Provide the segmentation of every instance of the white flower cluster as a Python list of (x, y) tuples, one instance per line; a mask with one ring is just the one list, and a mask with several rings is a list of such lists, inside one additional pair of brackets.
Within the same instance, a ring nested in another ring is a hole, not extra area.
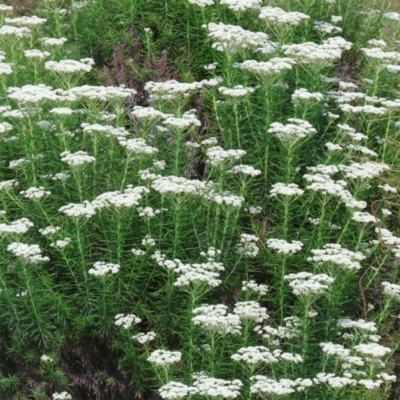
[(120, 269), (120, 265), (98, 261), (93, 264), (94, 268), (90, 268), (88, 272), (90, 275), (99, 276), (104, 276), (109, 273), (114, 274), (118, 273)]
[(58, 62), (56, 61), (49, 61), (44, 64), (44, 68), (51, 71), (64, 74), (64, 73), (69, 74), (80, 72), (90, 72), (94, 63), (93, 59), (81, 59), (80, 61), (74, 60), (69, 60), (65, 59)]
[(249, 71), (262, 77), (272, 75), (276, 75), (288, 70), (291, 70), (296, 63), (294, 59), (288, 57), (284, 58), (275, 57), (267, 61), (246, 60), (241, 63), (235, 63), (234, 66), (239, 69)]
[(294, 254), (302, 249), (303, 245), (303, 243), (299, 241), (293, 240), (292, 243), (285, 241), (287, 240), (280, 239), (276, 239), (272, 238), (267, 240), (267, 247), (272, 249), (274, 250), (279, 254)]
[(287, 339), (298, 338), (300, 334), (299, 328), (301, 323), (298, 317), (285, 317), (284, 322), (285, 326), (279, 326), (276, 328), (268, 325), (264, 326), (260, 325), (256, 326), (254, 329), (258, 334), (262, 335), (263, 338), (268, 340), (273, 338), (273, 344), (279, 344), (279, 339)]
[(44, 354), (43, 354), (40, 359), (42, 360), (40, 361), (47, 362), (54, 362), (54, 360), (50, 357)]
[(243, 281), (242, 284), (242, 290), (243, 292), (248, 291), (252, 291), (262, 296), (268, 293), (269, 290), (267, 285), (259, 284), (258, 284), (253, 280), (249, 280), (251, 281)]
[(192, 318), (193, 325), (198, 325), (212, 333), (221, 335), (232, 334), (241, 334), (241, 325), (239, 315), (227, 313), (227, 307), (221, 303), (216, 305), (205, 305), (196, 308), (192, 311), (196, 316)]
[(0, 36), (15, 36), (19, 38), (28, 37), (30, 36), (31, 32), (30, 28), (24, 27), (16, 27), (8, 25), (3, 25), (0, 29)]
[(241, 174), (253, 177), (258, 176), (262, 174), (262, 171), (254, 168), (253, 166), (245, 165), (242, 164), (242, 165), (235, 166), (231, 169), (227, 171), (227, 173), (234, 174)]
[(210, 165), (215, 166), (220, 166), (224, 164), (238, 160), (246, 155), (246, 151), (242, 150), (236, 150), (232, 149), (226, 150), (218, 146), (214, 146), (207, 149), (206, 154), (207, 159), (206, 160)]
[(226, 191), (222, 193), (218, 193), (214, 191), (210, 191), (210, 192), (205, 194), (204, 197), (205, 198), (218, 204), (228, 206), (237, 207), (241, 207), (242, 203), (246, 200), (243, 196), (237, 196), (228, 191)]
[(291, 26), (295, 26), (299, 25), (302, 21), (310, 18), (310, 16), (300, 12), (287, 12), (282, 9), (278, 7), (266, 6), (268, 7), (262, 7), (260, 10), (259, 18), (266, 21), (270, 23), (281, 24), (286, 26), (290, 25)]
[(83, 99), (104, 101), (108, 101), (116, 99), (125, 99), (129, 97), (134, 96), (137, 92), (133, 89), (127, 88), (122, 85), (118, 87), (112, 86), (96, 86), (84, 85), (74, 87), (65, 92), (65, 94), (71, 95), (78, 99)]
[(14, 180), (9, 180), (0, 182), (0, 191), (6, 191), (12, 189), (14, 187), (18, 186), (19, 184), (16, 180), (12, 179)]
[(306, 174), (302, 176), (306, 181), (310, 183), (306, 188), (313, 191), (320, 192), (324, 195), (329, 195), (339, 197), (346, 207), (351, 208), (355, 208), (362, 209), (366, 208), (367, 204), (365, 201), (357, 201), (345, 187), (347, 186), (347, 182), (340, 180), (335, 181), (327, 174), (315, 173), (317, 174)]
[(285, 55), (293, 57), (302, 63), (309, 64), (317, 64), (323, 66), (328, 65), (332, 62), (341, 58), (343, 50), (348, 50), (352, 47), (352, 43), (348, 42), (344, 39), (340, 37), (334, 37), (323, 41), (322, 44), (317, 44), (313, 42), (308, 42), (297, 44), (283, 45), (282, 49)]
[(357, 222), (364, 223), (376, 223), (380, 222), (380, 220), (369, 213), (367, 212), (360, 212), (356, 211), (355, 213), (354, 211), (351, 219)]
[(222, 86), (218, 88), (219, 92), (226, 96), (233, 97), (242, 97), (254, 92), (256, 89), (252, 87), (245, 87), (242, 85), (238, 85), (231, 88), (224, 87)]
[(301, 139), (305, 138), (317, 132), (317, 130), (307, 121), (300, 119), (293, 118), (289, 118), (288, 121), (290, 123), (285, 125), (278, 122), (272, 123), (268, 129), (268, 133), (276, 134), (274, 135), (284, 143), (289, 142), (294, 142)]
[(237, 379), (231, 381), (209, 377), (203, 373), (200, 373), (195, 376), (195, 378), (193, 382), (193, 386), (197, 389), (197, 394), (211, 398), (215, 398), (234, 399), (240, 396), (240, 390), (243, 385), (241, 381)]
[(14, 256), (19, 257), (28, 263), (35, 264), (39, 262), (45, 262), (51, 260), (46, 256), (42, 256), (40, 246), (36, 244), (30, 245), (19, 242), (14, 242), (7, 246), (7, 251), (11, 252)]
[(389, 166), (383, 163), (378, 163), (367, 161), (369, 162), (359, 163), (353, 162), (349, 165), (341, 165), (343, 164), (338, 165), (339, 170), (344, 173), (345, 177), (355, 179), (371, 179), (377, 177), (385, 171), (390, 170)]
[(50, 191), (46, 191), (44, 187), (40, 186), (41, 187), (31, 187), (24, 191), (20, 191), (20, 194), (24, 196), (25, 198), (30, 199), (39, 199), (43, 197), (51, 194), (51, 192)]
[(156, 334), (155, 332), (151, 331), (150, 331), (146, 333), (139, 333), (136, 335), (132, 336), (132, 339), (136, 340), (137, 342), (141, 344), (145, 344), (151, 341), (155, 340)]
[(262, 48), (270, 43), (268, 34), (261, 32), (253, 32), (246, 30), (239, 26), (229, 25), (220, 22), (218, 23), (210, 23), (202, 25), (203, 28), (207, 29), (209, 33), (208, 36), (216, 41), (212, 46), (213, 49), (231, 54), (244, 50)]
[(65, 151), (60, 154), (61, 160), (71, 166), (82, 166), (82, 165), (94, 162), (96, 160), (94, 156), (89, 156), (87, 152), (85, 151), (78, 151), (74, 153), (72, 153), (68, 151)]
[(277, 195), (292, 196), (300, 196), (304, 194), (304, 190), (300, 189), (298, 185), (293, 183), (287, 184), (279, 182), (274, 184), (273, 184), (271, 189), (269, 193), (270, 193), (271, 197), (277, 197)]
[(324, 100), (324, 96), (322, 93), (316, 92), (309, 92), (306, 88), (296, 89), (295, 91), (292, 95), (292, 101), (313, 100), (317, 101), (321, 101)]
[(0, 235), (3, 234), (21, 234), (26, 233), (29, 229), (30, 228), (34, 226), (34, 225), (29, 219), (25, 218), (21, 218), (12, 222), (9, 224), (4, 223), (0, 223)]
[(387, 282), (382, 282), (382, 286), (384, 287), (383, 294), (389, 297), (392, 297), (397, 300), (400, 301), (400, 285), (394, 284)]
[(376, 343), (362, 343), (355, 346), (354, 347), (355, 350), (360, 353), (364, 355), (369, 356), (373, 358), (381, 358), (388, 354), (392, 352), (393, 351), (389, 348)]
[(213, 0), (188, 0), (189, 4), (192, 4), (197, 6), (201, 8), (204, 8), (208, 6), (214, 5), (214, 4)]
[(316, 263), (319, 265), (326, 263), (331, 263), (342, 267), (348, 270), (358, 270), (362, 267), (359, 262), (367, 258), (360, 252), (355, 252), (348, 250), (344, 248), (339, 244), (335, 243), (336, 244), (325, 244), (322, 249), (312, 249), (311, 251), (314, 255), (311, 257), (307, 258), (307, 261)]
[(246, 257), (256, 257), (259, 251), (259, 246), (258, 248), (257, 243), (259, 240), (256, 236), (248, 234), (241, 234), (240, 237), (240, 244), (237, 245), (236, 249), (238, 253)]
[(56, 240), (56, 242), (51, 244), (50, 246), (53, 247), (64, 248), (70, 244), (72, 240), (70, 237), (65, 237), (65, 238), (60, 240)]
[(139, 201), (142, 199), (143, 195), (147, 194), (151, 191), (143, 186), (139, 186), (135, 187), (132, 185), (127, 185), (127, 188), (123, 192), (119, 191), (106, 192), (99, 195), (91, 202), (91, 206), (96, 210), (101, 210), (105, 208), (113, 207), (120, 208), (124, 207), (129, 208), (139, 205)]
[(335, 280), (335, 279), (325, 274), (314, 274), (307, 272), (299, 272), (301, 273), (285, 275), (284, 280), (289, 280), (289, 285), (292, 289), (294, 294), (298, 296), (308, 296), (316, 294), (320, 294), (324, 293)]
[(24, 55), (26, 58), (43, 59), (51, 55), (51, 53), (46, 51), (42, 51), (37, 49), (32, 49), (30, 50), (26, 50), (24, 51)]
[(298, 363), (303, 361), (302, 357), (298, 354), (284, 353), (280, 349), (276, 349), (271, 352), (269, 349), (263, 346), (251, 346), (245, 347), (239, 349), (236, 354), (232, 355), (231, 359), (238, 362), (243, 361), (248, 364), (253, 364), (264, 363), (268, 364), (277, 362), (281, 359)]
[(5, 18), (5, 22), (8, 24), (17, 26), (21, 26), (34, 27), (42, 25), (48, 21), (44, 18), (40, 18), (34, 15), (35, 16), (24, 16), (13, 18)]
[(339, 107), (344, 113), (349, 113), (358, 114), (362, 113), (376, 115), (383, 115), (387, 112), (387, 108), (383, 107), (376, 107), (371, 105), (357, 106), (353, 106), (349, 104), (340, 104)]
[(136, 316), (137, 315), (131, 314), (126, 314), (128, 315), (122, 314), (117, 314), (115, 317), (115, 325), (117, 326), (121, 326), (125, 329), (129, 329), (132, 325), (133, 324), (137, 324), (141, 322), (141, 319)]
[(161, 398), (168, 400), (174, 400), (181, 399), (189, 397), (198, 393), (198, 389), (192, 386), (189, 386), (179, 382), (171, 381), (157, 390)]
[(298, 391), (302, 391), (309, 387), (313, 385), (313, 383), (310, 379), (306, 379), (298, 378), (294, 381), (290, 379), (283, 378), (279, 380), (275, 380), (261, 375), (257, 375), (250, 377), (252, 384), (250, 387), (250, 393), (255, 394), (261, 396), (266, 396), (270, 397), (281, 396), (289, 395)]
[(182, 355), (182, 353), (178, 351), (158, 350), (154, 350), (146, 360), (152, 363), (153, 363), (157, 366), (161, 366), (165, 367), (178, 362), (181, 361)]
[(53, 47), (60, 46), (62, 46), (66, 41), (67, 43), (67, 38), (61, 37), (63, 38), (55, 38), (43, 37), (39, 39), (45, 46)]
[(251, 9), (256, 9), (260, 7), (262, 2), (262, 0), (221, 0), (220, 3), (221, 5), (225, 5), (231, 10), (236, 12), (240, 12), (245, 11)]
[(137, 210), (140, 217), (148, 218), (152, 218), (161, 213), (161, 210), (156, 209), (155, 211), (152, 207), (138, 207)]
[(345, 376), (336, 376), (335, 374), (331, 373), (320, 373), (316, 375), (316, 376), (313, 380), (315, 385), (316, 384), (326, 384), (332, 388), (336, 389), (340, 389), (348, 385), (354, 385), (358, 382), (356, 380), (349, 378)]
[[(51, 86), (47, 86), (43, 84), (34, 85), (28, 84), (21, 87), (8, 87), (7, 91), (8, 95), (7, 97), (21, 104), (29, 103), (36, 104), (45, 101), (52, 101), (69, 100), (73, 100), (66, 96), (62, 96), (57, 93)], [(14, 110), (3, 113), (3, 117), (10, 116), (19, 116), (14, 114), (22, 111)], [(27, 111), (25, 111), (18, 117), (25, 117), (29, 115)], [(32, 110), (28, 111), (32, 113)]]
[(165, 177), (159, 177), (153, 180), (152, 185), (151, 185), (154, 190), (162, 194), (187, 194), (202, 195), (205, 193), (210, 191), (210, 184), (204, 181), (196, 180), (190, 180), (183, 177), (171, 176), (167, 176)]
[(180, 117), (168, 116), (164, 119), (163, 124), (170, 128), (179, 129), (188, 129), (193, 126), (201, 127), (201, 121), (197, 118), (195, 114), (196, 110), (194, 109), (192, 110), (187, 111)]
[(58, 211), (62, 212), (68, 216), (75, 218), (78, 218), (83, 216), (87, 218), (89, 218), (95, 215), (96, 214), (96, 210), (95, 209), (89, 201), (85, 200), (83, 204), (75, 203), (71, 203), (65, 206), (59, 207)]
[(52, 395), (53, 399), (54, 400), (72, 400), (72, 396), (65, 391), (64, 391), (60, 393), (55, 393)]
[(152, 107), (149, 107), (135, 106), (130, 114), (139, 120), (153, 120), (165, 118), (170, 115), (165, 114), (162, 112)]
[(314, 28), (319, 32), (325, 34), (340, 33), (342, 32), (342, 28), (336, 26), (330, 23), (323, 21), (315, 21), (314, 24)]
[(175, 80), (167, 80), (169, 81), (159, 82), (150, 81), (146, 82), (144, 89), (150, 94), (151, 99), (171, 99), (190, 96), (189, 95), (193, 92), (200, 90), (204, 85), (206, 81), (199, 82), (195, 82), (189, 83), (179, 82)]
[(245, 301), (243, 302), (239, 302), (235, 303), (233, 312), (241, 318), (239, 319), (250, 321), (254, 321), (260, 323), (269, 318), (269, 316), (266, 311), (268, 310), (264, 307), (261, 307), (259, 303), (255, 301)]
[(382, 48), (378, 47), (373, 47), (375, 48), (362, 48), (361, 51), (363, 51), (366, 57), (383, 62), (383, 63), (398, 62), (400, 61), (400, 53), (398, 52), (390, 51), (392, 52), (385, 52)]

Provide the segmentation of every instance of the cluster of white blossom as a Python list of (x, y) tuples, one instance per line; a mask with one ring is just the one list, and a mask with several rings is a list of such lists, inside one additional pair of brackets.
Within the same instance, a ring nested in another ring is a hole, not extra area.
[(268, 130), (268, 134), (269, 133), (275, 134), (276, 137), (284, 143), (291, 143), (296, 141), (307, 137), (317, 132), (317, 130), (307, 121), (301, 119), (291, 118), (288, 119), (289, 124), (284, 125), (284, 124), (277, 122), (271, 124)]
[(7, 246), (7, 251), (11, 252), (13, 255), (22, 259), (28, 263), (35, 264), (39, 262), (45, 262), (50, 260), (48, 256), (43, 256), (39, 245), (36, 244), (30, 245), (19, 242), (14, 242)]
[(30, 199), (39, 199), (45, 196), (47, 196), (51, 194), (51, 192), (50, 191), (46, 191), (44, 187), (42, 186), (38, 187), (31, 187), (26, 190), (22, 191), (20, 191), (20, 194), (24, 196), (25, 198)]
[(78, 151), (74, 153), (72, 153), (69, 151), (65, 151), (60, 154), (61, 160), (71, 166), (82, 166), (82, 165), (94, 162), (96, 160), (94, 156), (89, 156), (87, 152), (85, 151)]
[(118, 264), (108, 263), (100, 261), (93, 263), (93, 268), (89, 269), (88, 273), (95, 276), (104, 276), (109, 273), (114, 274), (118, 273), (120, 269), (120, 265)]
[(298, 391), (302, 391), (309, 387), (313, 385), (313, 383), (310, 379), (306, 379), (298, 378), (294, 380), (284, 378), (277, 380), (260, 375), (257, 375), (250, 377), (252, 383), (250, 387), (250, 393), (260, 396), (264, 397), (265, 396), (271, 397), (280, 396), (284, 396), (289, 395)]
[(63, 239), (57, 240), (53, 243), (50, 244), (51, 247), (56, 247), (61, 249), (64, 248), (70, 244), (72, 240), (70, 237), (66, 237)]
[(90, 72), (95, 62), (91, 59), (81, 59), (80, 61), (74, 60), (69, 60), (65, 59), (58, 62), (56, 61), (51, 61), (45, 62), (44, 67), (46, 69), (58, 73), (63, 73), (70, 74), (80, 72)]
[(220, 304), (216, 305), (204, 305), (193, 309), (193, 312), (196, 316), (191, 319), (193, 323), (214, 334), (224, 335), (229, 334), (241, 334), (241, 328), (240, 317), (235, 314), (227, 313), (227, 306)]
[(247, 291), (251, 291), (257, 293), (262, 296), (268, 293), (268, 286), (263, 284), (258, 284), (253, 280), (249, 280), (251, 281), (243, 281), (242, 284), (242, 290), (243, 292)]
[(294, 59), (288, 57), (284, 58), (275, 57), (267, 61), (246, 60), (241, 63), (235, 63), (234, 66), (239, 69), (249, 71), (261, 77), (272, 75), (276, 75), (288, 70), (291, 70), (296, 63)]
[(194, 376), (193, 386), (197, 389), (197, 393), (208, 398), (213, 398), (234, 399), (240, 396), (240, 390), (243, 385), (241, 381), (237, 379), (231, 381), (209, 377), (203, 373), (199, 373)]
[(394, 284), (387, 282), (382, 282), (382, 285), (384, 288), (383, 292), (385, 296), (391, 297), (399, 301), (400, 301), (400, 285)]
[(96, 86), (85, 85), (81, 86), (76, 86), (64, 92), (59, 90), (59, 93), (66, 95), (72, 96), (77, 99), (97, 100), (102, 101), (108, 101), (118, 99), (125, 99), (134, 96), (137, 92), (133, 89), (127, 88), (123, 85), (119, 86)]
[(261, 326), (263, 325), (258, 325), (253, 329), (264, 338), (268, 340), (272, 339), (272, 344), (279, 344), (280, 339), (287, 339), (298, 338), (300, 335), (300, 328), (301, 323), (298, 317), (284, 317), (284, 326), (279, 326), (275, 328), (269, 325)]
[(315, 21), (313, 25), (314, 25), (315, 30), (323, 34), (342, 33), (342, 28), (339, 27), (327, 22), (323, 21)]
[(256, 169), (252, 166), (242, 164), (240, 165), (234, 166), (233, 168), (227, 171), (227, 173), (234, 174), (244, 174), (242, 175), (253, 177), (258, 176), (262, 174), (262, 170)]
[(300, 12), (287, 12), (282, 9), (278, 7), (267, 6), (261, 8), (260, 11), (259, 18), (266, 21), (270, 23), (294, 26), (298, 26), (301, 22), (310, 18), (310, 16)]
[(329, 288), (329, 286), (336, 280), (326, 274), (314, 274), (307, 272), (299, 272), (301, 273), (285, 275), (284, 279), (289, 281), (289, 285), (292, 289), (294, 294), (298, 296), (308, 296), (316, 294), (321, 294), (327, 291)]
[(133, 336), (132, 335), (132, 339), (136, 340), (137, 342), (141, 344), (145, 344), (151, 341), (155, 340), (156, 334), (155, 332), (151, 331), (150, 331), (146, 333), (139, 333)]
[(201, 26), (208, 31), (208, 36), (216, 42), (211, 46), (215, 50), (229, 54), (233, 54), (240, 51), (260, 48), (271, 43), (267, 34), (262, 32), (252, 32), (244, 29), (240, 26), (228, 25), (221, 22), (217, 23), (207, 23)]
[(51, 55), (51, 53), (46, 51), (42, 51), (37, 49), (33, 49), (29, 50), (25, 50), (24, 52), (24, 56), (27, 58), (39, 59), (43, 59)]
[(301, 196), (305, 192), (301, 189), (300, 189), (298, 185), (293, 183), (287, 184), (279, 182), (274, 184), (273, 184), (269, 193), (270, 193), (271, 197), (277, 197), (278, 195), (289, 196)]
[(134, 207), (139, 205), (139, 201), (142, 199), (143, 195), (147, 194), (151, 191), (143, 186), (139, 186), (135, 187), (132, 185), (127, 185), (127, 187), (123, 192), (119, 191), (106, 192), (99, 195), (91, 202), (91, 206), (96, 210), (100, 210), (106, 208), (113, 207), (120, 208), (124, 207), (129, 208)]
[(30, 228), (34, 226), (34, 225), (29, 219), (25, 218), (21, 218), (12, 222), (9, 224), (4, 223), (0, 223), (0, 235), (3, 234), (21, 234), (26, 233), (29, 229)]
[(125, 329), (129, 329), (133, 324), (137, 324), (141, 322), (141, 319), (136, 316), (137, 315), (131, 314), (117, 314), (115, 317), (115, 325), (117, 326), (121, 326)]
[(64, 391), (60, 393), (55, 393), (52, 395), (53, 399), (54, 400), (72, 400), (72, 396), (65, 391)]
[(245, 301), (243, 302), (239, 302), (235, 303), (233, 312), (240, 317), (241, 320), (250, 321), (254, 321), (260, 323), (269, 318), (269, 316), (266, 311), (268, 310), (264, 307), (261, 307), (259, 303), (255, 301)]
[(344, 248), (339, 244), (335, 243), (336, 244), (325, 244), (322, 249), (312, 249), (313, 256), (308, 258), (307, 257), (307, 261), (316, 263), (319, 265), (326, 263), (331, 263), (342, 267), (349, 270), (357, 270), (361, 268), (359, 261), (363, 261), (366, 257), (364, 254), (358, 251), (356, 252), (351, 251)]
[(290, 243), (285, 240), (281, 239), (270, 238), (272, 239), (268, 239), (266, 243), (268, 248), (270, 248), (274, 250), (279, 254), (293, 254), (301, 250), (303, 246), (303, 243), (299, 241), (294, 240)]
[(226, 96), (233, 97), (242, 97), (248, 94), (253, 93), (256, 89), (253, 87), (245, 87), (242, 85), (238, 85), (231, 88), (224, 87), (222, 86), (218, 88), (219, 92)]
[(262, 2), (262, 0), (220, 0), (220, 4), (222, 5), (226, 5), (229, 9), (235, 12), (242, 12), (251, 9), (257, 9), (261, 6)]
[(180, 362), (182, 357), (182, 353), (178, 351), (172, 351), (164, 350), (158, 349), (160, 350), (154, 350), (147, 359), (147, 361), (148, 361), (156, 365), (156, 366), (160, 366), (165, 367), (175, 363)]
[(285, 55), (293, 57), (302, 63), (319, 65), (323, 66), (328, 65), (334, 61), (340, 59), (344, 50), (348, 50), (352, 47), (352, 43), (348, 42), (344, 39), (340, 37), (334, 37), (323, 41), (320, 45), (313, 42), (307, 42), (299, 44), (282, 45), (282, 49)]
[(322, 93), (316, 92), (309, 92), (306, 88), (296, 89), (295, 91), (292, 95), (292, 101), (297, 102), (295, 101), (311, 100), (320, 101), (324, 100), (324, 96)]
[(24, 16), (12, 18), (6, 18), (4, 19), (7, 24), (18, 26), (24, 26), (32, 28), (35, 27), (42, 25), (48, 21), (44, 18), (40, 18), (34, 15), (32, 16)]
[(354, 211), (351, 219), (357, 222), (364, 223), (372, 223), (376, 224), (376, 223), (380, 222), (380, 220), (374, 216), (367, 212), (362, 212)]
[(385, 171), (390, 170), (389, 166), (383, 163), (377, 163), (368, 161), (368, 162), (359, 163), (353, 162), (349, 165), (345, 165), (341, 164), (338, 165), (339, 170), (343, 172), (346, 178), (359, 179), (371, 179), (377, 177)]
[(188, 129), (194, 126), (200, 127), (201, 123), (199, 119), (197, 118), (195, 114), (197, 110), (193, 109), (183, 113), (182, 116), (178, 117), (172, 116), (168, 116), (161, 122), (169, 128), (178, 129), (185, 130), (183, 129)]
[[(182, 383), (174, 381), (170, 381), (157, 390), (162, 399), (171, 400), (181, 399), (189, 397), (198, 393), (198, 389), (195, 387), (186, 385)], [(197, 5), (197, 0), (195, 0)]]
[(256, 257), (259, 251), (259, 247), (257, 246), (257, 242), (260, 240), (255, 235), (247, 234), (241, 234), (240, 237), (240, 243), (236, 247), (237, 252), (242, 255), (246, 257)]
[(246, 151), (242, 150), (236, 150), (232, 149), (226, 150), (218, 146), (214, 146), (207, 149), (206, 154), (206, 160), (210, 165), (214, 166), (218, 166), (225, 165), (228, 163), (238, 160), (246, 155)]

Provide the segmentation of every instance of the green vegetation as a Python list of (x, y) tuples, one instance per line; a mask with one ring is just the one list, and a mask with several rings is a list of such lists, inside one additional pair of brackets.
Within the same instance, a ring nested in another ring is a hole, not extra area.
[(283, 0), (266, 3), (260, 0), (95, 0), (82, 2), (47, 1), (33, 11), (38, 17), (22, 17), (0, 4), (0, 276), (0, 399), (33, 399), (217, 399), (396, 399), (397, 394), (400, 281), (398, 263), (400, 248), (398, 205), (400, 109), (400, 14), (394, 12), (390, 0), (380, 0), (365, 8), (355, 0)]

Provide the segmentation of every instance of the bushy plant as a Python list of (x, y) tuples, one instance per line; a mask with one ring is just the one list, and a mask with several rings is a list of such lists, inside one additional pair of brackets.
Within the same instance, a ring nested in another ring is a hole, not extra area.
[(46, 1), (34, 17), (12, 15), (12, 7), (0, 6), (0, 94), (0, 290), (1, 339), (0, 398), (68, 399), (160, 397), (164, 399), (194, 398), (387, 399), (396, 396), (400, 286), (398, 268), (400, 237), (396, 237), (398, 202), (400, 50), (398, 40), (400, 17), (389, 0), (368, 7), (353, 0), (284, 0), (267, 3), (260, 0), (167, 0), (163, 1), (91, 0), (80, 2)]

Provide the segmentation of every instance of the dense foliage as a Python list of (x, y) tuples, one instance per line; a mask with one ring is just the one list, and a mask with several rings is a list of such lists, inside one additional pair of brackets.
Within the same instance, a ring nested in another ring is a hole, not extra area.
[(396, 399), (400, 291), (397, 182), (399, 178), (400, 90), (400, 15), (392, 10), (390, 1), (380, 0), (368, 7), (355, 0), (96, 0), (81, 2), (46, 1), (32, 16), (17, 16), (9, 6), (0, 5), (0, 316), (0, 399), (9, 399), (223, 399)]

